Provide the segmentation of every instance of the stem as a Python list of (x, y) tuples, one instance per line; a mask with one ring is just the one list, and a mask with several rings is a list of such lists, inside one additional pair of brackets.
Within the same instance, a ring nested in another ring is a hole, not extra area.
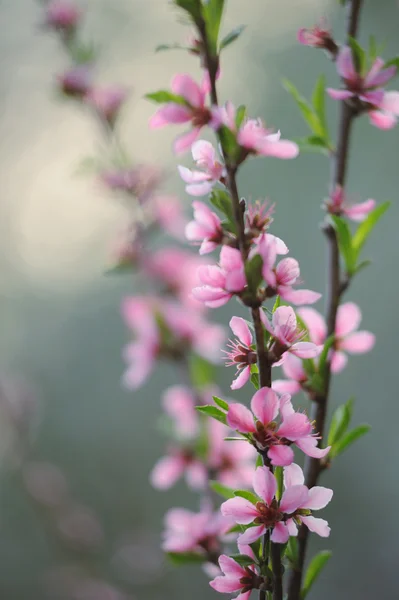
[[(248, 247), (245, 229), (244, 212), (241, 205), (236, 179), (237, 171), (237, 165), (231, 163), (223, 148), (221, 143), (223, 155), (227, 173), (226, 184), (231, 194), (234, 216), (237, 232), (238, 245), (244, 265), (248, 257)], [(251, 311), (255, 334), (259, 374), (259, 382), (261, 387), (271, 387), (271, 363), (268, 358), (268, 354), (265, 346), (263, 325), (260, 316), (260, 306), (252, 306)], [(216, 77), (218, 62), (218, 58), (210, 54), (205, 23), (201, 22), (198, 27), (204, 46), (206, 67), (209, 74), (211, 89), (210, 93), (211, 101), (214, 106), (218, 106), (218, 97), (216, 85)], [(271, 543), (270, 555), (272, 564), (273, 576), (273, 600), (283, 600), (281, 550), (278, 544)], [(270, 532), (266, 531), (263, 543), (263, 559), (266, 565), (268, 561), (267, 550), (269, 543)], [(259, 600), (266, 600), (266, 591), (259, 589)]]
[[(328, 254), (327, 297), (326, 319), (327, 323), (327, 336), (334, 334), (335, 330), (337, 313), (341, 297), (346, 287), (341, 279), (340, 258), (338, 243), (335, 229), (328, 223), (323, 227), (326, 238)], [(331, 191), (338, 185), (344, 187), (347, 173), (350, 141), (353, 121), (357, 113), (349, 103), (343, 102), (341, 106), (338, 135), (337, 149), (332, 162)], [(298, 533), (298, 563), (296, 567), (291, 573), (288, 592), (288, 600), (299, 600), (300, 596), (309, 531), (303, 524)], [(315, 421), (315, 428), (319, 435), (323, 436), (326, 420), (331, 379), (331, 363), (327, 361), (323, 392), (314, 397), (310, 419)], [(356, 37), (363, 0), (350, 0), (348, 8), (347, 37)], [(323, 468), (321, 461), (305, 456), (304, 472), (305, 476), (305, 484), (310, 488), (316, 485)]]

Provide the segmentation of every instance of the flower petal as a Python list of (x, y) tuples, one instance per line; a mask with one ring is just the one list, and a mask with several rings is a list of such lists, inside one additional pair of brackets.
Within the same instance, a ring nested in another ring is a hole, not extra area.
[(230, 387), (234, 390), (240, 389), (247, 383), (249, 379), (251, 374), (250, 365), (249, 365), (242, 369), (238, 376), (234, 379)]
[(221, 569), (224, 574), (230, 576), (235, 576), (240, 578), (246, 574), (245, 570), (233, 559), (225, 555), (221, 555), (218, 562)]
[(263, 425), (267, 425), (277, 417), (279, 408), (279, 400), (275, 392), (271, 388), (263, 387), (254, 394), (251, 401), (251, 409), (257, 418)]
[(285, 490), (281, 499), (280, 506), (280, 510), (288, 514), (294, 513), (297, 509), (305, 505), (307, 501), (309, 492), (307, 487), (303, 485), (296, 485), (289, 487)]
[(353, 97), (354, 93), (348, 90), (343, 90), (339, 89), (339, 90), (331, 88), (326, 88), (326, 90), (329, 96), (333, 99), (340, 100), (344, 100)]
[(233, 332), (236, 337), (245, 345), (249, 347), (252, 343), (252, 335), (248, 325), (245, 320), (239, 317), (235, 316), (230, 320), (229, 325)]
[(239, 403), (231, 403), (229, 407), (227, 415), (227, 422), (229, 426), (233, 429), (238, 431), (242, 433), (252, 433), (256, 431), (256, 429), (253, 416), (249, 409), (243, 405)]
[(305, 438), (295, 440), (295, 444), (306, 454), (314, 458), (321, 458), (325, 457), (328, 453), (331, 447), (329, 446), (324, 449), (317, 447), (317, 438), (309, 436)]
[(179, 456), (165, 456), (158, 461), (154, 467), (150, 475), (150, 481), (152, 486), (160, 490), (166, 490), (173, 486), (183, 473), (184, 472), (185, 464), (183, 458)]
[(287, 527), (285, 523), (281, 522), (279, 522), (275, 524), (275, 525), (271, 535), (271, 541), (275, 543), (279, 543), (283, 544), (287, 542), (289, 538), (290, 535)]
[(316, 533), (322, 537), (329, 537), (331, 529), (330, 528), (327, 521), (322, 519), (313, 517), (314, 516), (308, 516), (306, 517), (302, 516), (301, 520), (308, 528), (312, 532)]
[(340, 49), (336, 62), (336, 65), (338, 73), (343, 79), (348, 80), (356, 80), (358, 77), (353, 61), (352, 50), (349, 46), (345, 46)]
[(238, 541), (240, 545), (243, 544), (250, 544), (254, 542), (262, 536), (266, 530), (266, 528), (263, 524), (259, 526), (251, 527), (238, 537)]
[(338, 351), (334, 351), (333, 353), (332, 351), (331, 364), (331, 371), (334, 373), (338, 373), (342, 371), (346, 366), (348, 361), (348, 357), (342, 352)]
[(272, 464), (276, 466), (285, 466), (289, 465), (293, 462), (294, 458), (294, 453), (291, 447), (283, 445), (275, 445), (268, 449), (268, 456)]
[(314, 510), (318, 510), (323, 508), (331, 501), (333, 494), (333, 490), (320, 486), (315, 486), (309, 490), (309, 494), (307, 502), (304, 508)]
[(309, 342), (297, 342), (291, 346), (290, 351), (296, 356), (302, 359), (310, 358), (314, 358), (318, 356), (321, 352), (321, 347), (317, 346), (313, 343)]
[(302, 469), (297, 464), (293, 463), (292, 464), (284, 468), (284, 484), (285, 488), (287, 488), (298, 485), (304, 485), (304, 475)]
[(183, 134), (175, 139), (173, 147), (175, 154), (179, 154), (183, 153), (188, 150), (198, 137), (202, 128), (193, 128), (193, 129)]
[(278, 290), (280, 295), (283, 299), (296, 305), (302, 305), (313, 304), (321, 298), (321, 294), (317, 292), (311, 290), (305, 289), (293, 289), (288, 287), (286, 288), (282, 288)]
[(302, 388), (299, 382), (295, 380), (276, 380), (272, 382), (272, 389), (279, 393), (287, 393), (290, 395), (294, 395), (300, 392)]
[(361, 321), (362, 315), (359, 307), (355, 303), (351, 302), (347, 302), (339, 306), (337, 313), (336, 325), (335, 332), (336, 336), (340, 338), (345, 336), (357, 329)]
[(247, 524), (252, 523), (257, 516), (258, 516), (258, 512), (254, 505), (250, 501), (240, 497), (237, 497), (229, 499), (223, 503), (220, 508), (222, 515), (226, 517), (233, 517), (236, 522), (240, 524)]
[(340, 349), (344, 350), (350, 353), (365, 353), (371, 350), (375, 343), (375, 335), (370, 332), (366, 331), (359, 331), (348, 335), (346, 338), (341, 341), (340, 345)]
[(269, 468), (265, 466), (261, 467), (258, 467), (255, 471), (253, 479), (253, 487), (257, 495), (264, 500), (267, 505), (270, 505), (276, 493), (277, 487), (277, 483), (275, 478), (273, 474)]
[(327, 328), (326, 323), (324, 319), (320, 313), (314, 309), (306, 307), (298, 309), (298, 314), (305, 324), (307, 328), (309, 335), (311, 341), (318, 345), (323, 345), (327, 335)]
[(178, 74), (174, 76), (172, 81), (171, 88), (174, 94), (181, 96), (190, 104), (195, 107), (201, 106), (203, 97), (203, 95), (199, 86), (192, 78), (189, 74)]

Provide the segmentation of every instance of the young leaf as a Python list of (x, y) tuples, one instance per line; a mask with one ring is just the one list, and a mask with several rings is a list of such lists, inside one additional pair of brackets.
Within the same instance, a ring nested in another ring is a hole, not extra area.
[(188, 50), (188, 48), (180, 45), (181, 44), (174, 43), (176, 44), (161, 44), (156, 47), (155, 50), (156, 53), (163, 51), (178, 49), (179, 50)]
[(315, 111), (319, 119), (321, 125), (323, 129), (323, 137), (324, 139), (328, 138), (328, 134), (327, 127), (325, 111), (325, 76), (321, 75), (318, 79), (315, 85), (313, 92), (312, 99), (312, 103)]
[(352, 246), (352, 239), (351, 235), (350, 230), (346, 222), (341, 218), (335, 215), (331, 215), (337, 234), (339, 248), (342, 256), (344, 260), (347, 272), (350, 276), (354, 273), (356, 266), (356, 253)]
[(237, 39), (239, 38), (241, 34), (244, 30), (246, 26), (244, 25), (240, 25), (231, 31), (221, 40), (220, 45), (220, 50), (224, 49), (225, 48), (231, 44)]
[(239, 129), (243, 121), (246, 116), (247, 110), (245, 106), (244, 105), (240, 105), (237, 110), (236, 115), (236, 120), (235, 122), (237, 130)]
[(259, 466), (263, 466), (263, 460), (261, 455), (259, 453), (256, 460), (256, 462), (255, 467), (258, 468)]
[(181, 8), (187, 12), (192, 18), (194, 22), (198, 21), (202, 18), (201, 11), (201, 3), (196, 0), (174, 0), (175, 5)]
[(170, 552), (166, 554), (173, 564), (177, 566), (196, 563), (202, 563), (206, 560), (204, 555), (194, 553), (186, 552), (179, 553), (175, 552)]
[(354, 401), (354, 397), (351, 397), (346, 403), (342, 405), (337, 408), (333, 415), (329, 432), (327, 445), (332, 445), (341, 439), (341, 438), (346, 432), (352, 418)]
[(332, 555), (332, 551), (321, 551), (313, 558), (306, 572), (304, 581), (304, 585), (301, 591), (301, 600), (305, 599), (313, 584)]
[(146, 94), (145, 97), (150, 100), (154, 102), (159, 104), (172, 102), (177, 104), (186, 105), (187, 103), (185, 99), (181, 96), (173, 94), (167, 90), (159, 90), (159, 91), (151, 93)]
[(250, 293), (255, 294), (259, 286), (263, 279), (262, 271), (263, 261), (262, 257), (258, 254), (255, 254), (252, 259), (246, 262), (245, 267), (245, 271), (249, 289)]
[(256, 495), (251, 492), (244, 490), (236, 490), (233, 494), (237, 497), (241, 497), (247, 500), (253, 504), (255, 505), (259, 500), (259, 499)]
[[(395, 57), (387, 61), (384, 65), (384, 69), (390, 66), (396, 66), (399, 70), (399, 56), (397, 57)], [(397, 73), (398, 75), (398, 72)]]
[(244, 567), (250, 566), (254, 564), (254, 558), (244, 554), (234, 554), (229, 556), (231, 558), (240, 565)]
[(290, 562), (293, 567), (297, 566), (298, 558), (298, 545), (297, 538), (295, 537), (290, 537), (285, 550), (285, 555)]
[(324, 345), (323, 349), (320, 355), (319, 362), (319, 373), (323, 376), (326, 365), (328, 354), (334, 343), (335, 339), (334, 333), (333, 335), (329, 336), (325, 342)]
[(217, 48), (219, 33), (224, 6), (224, 0), (208, 0), (206, 4), (203, 4), (203, 15), (206, 23), (206, 27), (209, 46), (212, 55), (217, 56)]
[(272, 311), (274, 313), (281, 305), (281, 299), (279, 295), (276, 296), (276, 297)]
[(352, 242), (352, 246), (356, 255), (357, 260), (363, 247), (369, 236), (377, 223), (390, 206), (390, 202), (385, 202), (374, 209), (368, 216), (359, 226), (356, 232), (353, 237)]
[(214, 189), (210, 197), (210, 202), (221, 212), (226, 216), (229, 221), (234, 221), (232, 202), (231, 198), (229, 194), (226, 190), (218, 189)]
[(354, 57), (354, 61), (357, 70), (361, 75), (365, 73), (367, 66), (367, 56), (365, 51), (355, 38), (351, 37), (349, 39), (349, 44), (351, 48), (353, 57)]
[(235, 494), (233, 489), (226, 486), (217, 481), (212, 481), (212, 479), (209, 483), (211, 489), (221, 496), (226, 499), (234, 498)]
[(356, 427), (352, 430), (347, 433), (338, 441), (334, 444), (330, 452), (330, 457), (332, 458), (337, 456), (340, 454), (350, 446), (358, 439), (366, 434), (371, 428), (371, 426), (367, 424), (363, 424)]
[(283, 468), (279, 466), (277, 468), (276, 466), (274, 473), (277, 483), (277, 489), (276, 496), (277, 500), (280, 500), (282, 496), (283, 490)]
[(212, 396), (215, 403), (222, 409), (226, 411), (230, 408), (229, 407), (228, 403), (224, 400), (216, 396)]
[(294, 85), (288, 80), (284, 78), (283, 82), (284, 88), (289, 92), (296, 102), (305, 120), (308, 124), (310, 128), (316, 136), (324, 137), (324, 129), (322, 125), (318, 116), (308, 101), (302, 96)]
[(209, 405), (204, 405), (206, 406), (196, 406), (196, 410), (197, 410), (203, 414), (204, 414), (221, 422), (226, 425), (226, 413), (223, 412), (219, 409), (213, 406)]

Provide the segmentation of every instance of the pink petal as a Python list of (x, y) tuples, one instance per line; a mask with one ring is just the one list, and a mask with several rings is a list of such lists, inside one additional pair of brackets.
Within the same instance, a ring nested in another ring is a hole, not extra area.
[(274, 528), (271, 535), (271, 541), (275, 543), (279, 543), (283, 544), (287, 542), (290, 536), (288, 529), (285, 523), (281, 522), (277, 522)]
[(382, 86), (386, 84), (389, 80), (393, 78), (396, 72), (396, 67), (393, 65), (387, 68), (382, 70), (382, 68), (384, 65), (384, 60), (377, 57), (371, 68), (364, 81), (364, 87), (366, 88)]
[(225, 287), (227, 291), (234, 292), (238, 292), (242, 291), (245, 287), (247, 282), (245, 275), (244, 268), (228, 272), (226, 275), (226, 280)]
[(298, 536), (298, 529), (296, 524), (293, 519), (288, 519), (286, 522), (287, 528), (289, 532), (289, 535), (294, 537)]
[(222, 306), (228, 302), (232, 295), (227, 293), (223, 290), (220, 290), (206, 286), (194, 288), (193, 287), (192, 294), (195, 299), (205, 303), (205, 305), (212, 308), (216, 308)]
[(195, 461), (188, 466), (185, 473), (185, 477), (188, 485), (191, 489), (196, 490), (200, 490), (204, 488), (207, 482), (208, 474), (205, 465), (198, 461)]
[(174, 145), (173, 147), (176, 154), (183, 153), (188, 150), (200, 134), (201, 128), (195, 128), (175, 139)]
[(298, 413), (294, 412), (294, 413), (286, 417), (283, 421), (280, 427), (278, 428), (277, 433), (280, 437), (286, 438), (291, 441), (295, 441), (305, 436), (310, 435), (312, 430), (312, 426), (307, 416), (302, 413)]
[(389, 130), (396, 126), (397, 121), (397, 117), (390, 113), (386, 113), (382, 111), (377, 110), (373, 110), (368, 112), (370, 123), (376, 127), (382, 130)]
[(389, 91), (385, 93), (380, 108), (385, 111), (392, 113), (397, 116), (399, 116), (399, 91)]
[(185, 123), (191, 119), (191, 113), (190, 109), (184, 106), (173, 103), (166, 104), (157, 111), (149, 121), (149, 127), (152, 129), (159, 128), (171, 124), (180, 124)]
[(304, 475), (302, 469), (296, 464), (294, 463), (284, 468), (284, 484), (285, 488), (289, 488), (293, 486), (302, 485), (304, 484)]
[(171, 88), (174, 94), (181, 96), (190, 104), (195, 107), (201, 106), (202, 102), (203, 95), (197, 83), (192, 79), (190, 75), (184, 74), (176, 74), (172, 81)]
[(174, 485), (184, 472), (185, 464), (181, 456), (166, 456), (159, 460), (154, 467), (150, 475), (150, 480), (153, 487), (162, 490), (168, 489)]
[(224, 245), (221, 251), (220, 256), (220, 264), (223, 269), (227, 271), (232, 271), (244, 268), (243, 267), (243, 263), (241, 253), (238, 249), (234, 248)]
[(210, 193), (215, 183), (211, 181), (207, 181), (201, 184), (191, 184), (187, 185), (185, 189), (188, 194), (193, 196), (198, 197), (206, 195)]
[(287, 393), (291, 395), (294, 395), (300, 392), (302, 388), (298, 381), (292, 380), (276, 380), (272, 382), (272, 389), (279, 393)]
[(384, 90), (380, 89), (379, 90), (367, 91), (360, 94), (359, 93), (359, 98), (363, 101), (373, 105), (376, 107), (380, 108), (383, 101), (384, 95)]
[(257, 150), (259, 154), (266, 156), (272, 156), (281, 159), (292, 159), (298, 156), (299, 152), (299, 148), (297, 144), (291, 141), (287, 140), (281, 140), (273, 142), (268, 140), (266, 140), (257, 145)]
[(267, 528), (263, 525), (248, 528), (245, 532), (238, 537), (238, 541), (240, 545), (243, 544), (251, 544), (261, 537), (265, 532)]
[(249, 365), (242, 369), (238, 376), (234, 379), (230, 387), (233, 390), (241, 389), (248, 381), (251, 375), (251, 370)]
[(276, 271), (277, 281), (279, 285), (290, 286), (294, 284), (300, 275), (300, 270), (298, 261), (292, 258), (288, 257), (280, 261), (277, 266)]
[(238, 431), (242, 433), (252, 433), (256, 431), (256, 429), (252, 413), (244, 405), (237, 403), (233, 403), (229, 405), (229, 409), (227, 415), (227, 422), (229, 426), (233, 429)]
[(296, 356), (302, 359), (310, 358), (314, 358), (318, 356), (321, 352), (321, 348), (310, 342), (297, 342), (291, 346), (290, 351)]
[(309, 334), (310, 340), (314, 343), (318, 345), (323, 345), (327, 336), (327, 327), (324, 319), (319, 312), (312, 308), (305, 308), (301, 308), (298, 310), (298, 314), (306, 326)]
[(207, 181), (209, 178), (208, 174), (203, 172), (191, 170), (183, 166), (179, 165), (177, 166), (180, 176), (184, 182), (189, 183), (195, 183), (200, 182)]
[(280, 398), (280, 413), (283, 420), (294, 414), (295, 414), (295, 412), (291, 401), (291, 397), (288, 393), (284, 393)]
[(246, 572), (235, 560), (225, 555), (221, 555), (218, 562), (221, 569), (224, 574), (230, 576), (235, 576), (236, 578), (240, 578), (244, 576)]
[(342, 352), (338, 351), (334, 351), (332, 354), (331, 361), (331, 371), (334, 373), (338, 373), (340, 372), (346, 367), (348, 360), (347, 356)]
[(259, 421), (265, 426), (275, 419), (278, 414), (279, 406), (279, 400), (275, 392), (271, 388), (263, 387), (256, 392), (252, 398), (251, 403), (251, 409)]
[(265, 466), (261, 467), (258, 467), (255, 471), (253, 479), (253, 487), (255, 492), (258, 496), (264, 500), (267, 505), (270, 505), (276, 493), (277, 487), (277, 483), (275, 478), (273, 474), (269, 468)]
[(235, 597), (235, 600), (249, 600), (251, 594), (251, 590), (244, 592)]
[(322, 519), (311, 516), (306, 516), (308, 517), (302, 516), (301, 520), (308, 528), (312, 532), (316, 533), (322, 537), (329, 537), (331, 529), (328, 525), (328, 522)]
[(323, 508), (331, 501), (333, 494), (333, 490), (323, 487), (319, 486), (315, 486), (309, 490), (309, 495), (306, 504), (303, 508), (314, 510), (318, 510)]
[(240, 524), (247, 524), (252, 523), (257, 516), (258, 516), (258, 512), (253, 504), (249, 501), (243, 498), (239, 497), (228, 499), (228, 500), (221, 504), (220, 510), (223, 516), (228, 517), (233, 517), (236, 522)]
[(369, 199), (363, 202), (355, 204), (343, 209), (344, 214), (349, 218), (357, 222), (364, 220), (367, 216), (369, 212), (370, 212), (375, 208), (376, 204), (375, 200)]
[(224, 288), (225, 284), (225, 275), (219, 267), (215, 265), (200, 265), (197, 270), (198, 277), (203, 284), (208, 285), (214, 288)]
[(219, 244), (216, 243), (205, 239), (202, 243), (199, 250), (199, 254), (202, 255), (208, 254), (217, 248)]
[(303, 381), (307, 379), (307, 375), (303, 367), (302, 361), (297, 357), (291, 354), (287, 354), (284, 361), (282, 365), (282, 369), (285, 376), (291, 379), (298, 381)]
[(267, 233), (266, 236), (267, 239), (271, 239), (274, 243), (275, 250), (278, 255), (283, 255), (288, 254), (289, 250), (284, 241), (280, 238), (269, 233)]
[(318, 301), (321, 297), (320, 293), (305, 289), (295, 290), (289, 287), (285, 288), (281, 288), (279, 287), (278, 291), (281, 297), (288, 302), (298, 305), (312, 304)]
[(293, 462), (294, 458), (294, 453), (291, 447), (283, 445), (275, 445), (268, 449), (268, 456), (272, 464), (276, 466), (285, 466), (289, 465)]
[(348, 302), (341, 305), (338, 309), (336, 323), (335, 333), (338, 338), (341, 338), (347, 335), (357, 329), (361, 321), (362, 316), (359, 308), (354, 302)]
[(340, 51), (337, 58), (336, 63), (337, 70), (339, 74), (343, 79), (350, 80), (356, 80), (358, 77), (353, 61), (352, 51), (349, 46), (344, 46)]
[(285, 490), (281, 499), (280, 506), (280, 510), (288, 514), (294, 513), (297, 509), (305, 505), (308, 498), (308, 488), (303, 485), (296, 485), (289, 487)]
[(343, 100), (348, 99), (354, 96), (353, 92), (352, 92), (348, 90), (339, 90), (331, 88), (326, 88), (326, 90), (329, 96), (334, 99), (339, 100)]
[(295, 444), (306, 454), (314, 458), (322, 458), (326, 456), (330, 450), (330, 446), (324, 449), (317, 447), (317, 442), (316, 438), (312, 437), (308, 437), (306, 438), (295, 440)]
[(229, 324), (235, 336), (245, 345), (249, 347), (252, 343), (252, 334), (248, 326), (247, 322), (243, 319), (235, 316), (230, 320)]
[(272, 318), (273, 328), (276, 336), (280, 341), (286, 345), (290, 345), (290, 341), (296, 332), (297, 326), (297, 322), (295, 313), (292, 307), (286, 306), (281, 306), (274, 311)]
[(192, 151), (193, 161), (203, 163), (204, 166), (212, 166), (216, 159), (216, 154), (215, 150), (213, 146), (210, 142), (203, 140), (197, 140), (192, 147)]
[(340, 349), (344, 350), (350, 353), (364, 353), (370, 351), (373, 347), (375, 343), (375, 335), (370, 332), (366, 331), (358, 331), (350, 334), (340, 342)]
[[(229, 593), (239, 591), (243, 586), (239, 578), (233, 578), (231, 579), (225, 576), (218, 576), (213, 580), (209, 582), (209, 585), (218, 592), (225, 593)], [(234, 563), (233, 559), (231, 559)]]

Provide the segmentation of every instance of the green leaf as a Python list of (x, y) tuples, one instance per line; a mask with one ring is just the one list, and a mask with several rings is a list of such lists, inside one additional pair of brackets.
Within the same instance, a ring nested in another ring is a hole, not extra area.
[(366, 52), (354, 37), (349, 37), (349, 45), (351, 48), (354, 61), (357, 72), (364, 76), (367, 68), (367, 56)]
[(231, 197), (226, 190), (218, 189), (214, 189), (211, 194), (210, 198), (210, 202), (221, 212), (226, 216), (229, 222), (234, 222), (234, 217)]
[(224, 400), (216, 396), (212, 396), (215, 403), (222, 409), (226, 411), (230, 408), (229, 407), (228, 403)]
[(156, 47), (155, 50), (156, 53), (163, 51), (174, 50), (176, 49), (181, 50), (188, 50), (188, 48), (179, 44), (175, 43), (176, 44), (161, 44)]
[(237, 490), (234, 492), (234, 496), (243, 498), (255, 505), (258, 501), (259, 503), (259, 498), (254, 494), (253, 493), (246, 490)]
[(341, 439), (341, 438), (346, 432), (351, 420), (353, 412), (354, 401), (354, 397), (351, 397), (348, 401), (337, 408), (333, 415), (328, 436), (328, 440), (327, 445), (332, 445)]
[(274, 473), (277, 483), (277, 487), (276, 496), (277, 500), (280, 500), (282, 496), (283, 490), (283, 468), (278, 466), (279, 467), (275, 467)]
[(215, 381), (215, 372), (216, 368), (215, 365), (209, 362), (205, 359), (197, 355), (191, 355), (189, 363), (190, 373), (190, 378), (193, 386), (200, 389), (210, 384)]
[(255, 254), (252, 259), (246, 262), (245, 267), (245, 271), (246, 277), (248, 284), (249, 292), (253, 295), (255, 295), (260, 284), (263, 280), (262, 270), (263, 264), (263, 259), (259, 254)]
[(201, 8), (201, 3), (197, 0), (174, 0), (175, 5), (184, 10), (189, 14), (195, 23), (202, 19)]
[(234, 554), (229, 556), (236, 562), (242, 566), (245, 567), (253, 565), (255, 563), (254, 558), (244, 554)]
[(399, 70), (399, 56), (397, 57), (395, 57), (389, 60), (384, 64), (384, 68), (386, 68), (390, 66), (396, 66)]
[(371, 35), (369, 39), (369, 57), (371, 62), (374, 62), (375, 60), (378, 56), (379, 52), (375, 36)]
[(355, 251), (356, 259), (358, 259), (360, 253), (364, 245), (375, 226), (380, 219), (390, 206), (390, 202), (385, 202), (374, 209), (368, 216), (359, 226), (356, 232), (353, 237), (352, 241), (352, 245)]
[(289, 92), (296, 102), (305, 120), (308, 124), (310, 128), (316, 136), (324, 137), (324, 129), (319, 117), (313, 109), (310, 103), (302, 96), (294, 85), (288, 80), (284, 78), (283, 84), (286, 90)]
[(239, 129), (243, 121), (246, 116), (247, 110), (245, 106), (244, 105), (240, 105), (237, 110), (236, 115), (236, 120), (235, 122), (237, 130)]
[(129, 260), (124, 260), (126, 261), (122, 261), (115, 265), (106, 268), (103, 274), (106, 276), (123, 275), (129, 273), (130, 273), (131, 275), (133, 266), (131, 261)]
[(296, 567), (298, 560), (298, 545), (297, 538), (295, 537), (290, 537), (285, 550), (285, 555), (290, 562), (292, 566)]
[(220, 43), (220, 50), (224, 49), (225, 48), (231, 44), (240, 37), (241, 34), (244, 30), (246, 26), (244, 25), (240, 25), (231, 31), (224, 37), (223, 38)]
[(296, 138), (295, 140), (301, 152), (307, 152), (320, 153), (328, 157), (333, 150), (333, 147), (328, 144), (326, 140), (325, 140), (319, 136), (310, 136), (303, 138)]
[(256, 460), (256, 462), (255, 467), (257, 468), (261, 466), (263, 466), (263, 460), (261, 455), (259, 453)]
[(252, 364), (250, 369), (251, 371), (251, 382), (257, 390), (258, 389), (260, 388), (259, 379), (259, 372), (257, 364)]
[(328, 138), (328, 134), (326, 118), (325, 109), (325, 76), (321, 75), (318, 79), (315, 85), (313, 92), (312, 99), (312, 103), (315, 111), (318, 117), (323, 130), (323, 134), (321, 137), (325, 139)]
[(193, 553), (188, 552), (184, 553), (170, 552), (165, 554), (171, 561), (175, 566), (179, 566), (184, 565), (198, 563), (203, 563), (206, 559), (204, 555)]
[(217, 50), (220, 27), (224, 8), (224, 0), (208, 0), (203, 6), (203, 14), (205, 21), (209, 47), (210, 51), (213, 56), (217, 56)]
[(305, 599), (315, 581), (330, 558), (333, 552), (329, 551), (322, 551), (314, 557), (310, 563), (305, 575), (303, 587), (301, 591), (301, 600)]
[(159, 91), (151, 93), (146, 94), (144, 97), (156, 103), (162, 104), (171, 102), (183, 105), (187, 104), (186, 100), (181, 96), (173, 94), (167, 90), (159, 90)]
[(348, 225), (342, 218), (335, 215), (331, 215), (335, 228), (337, 234), (339, 250), (344, 260), (346, 268), (347, 273), (352, 276), (355, 271), (356, 267), (356, 253), (353, 248), (352, 243), (352, 239), (350, 230)]
[(218, 133), (223, 151), (227, 157), (234, 161), (234, 159), (238, 156), (240, 149), (239, 145), (238, 145), (236, 140), (236, 136), (227, 126), (222, 126), (218, 131)]
[(234, 498), (235, 497), (235, 493), (233, 489), (226, 486), (217, 481), (211, 480), (209, 483), (209, 485), (214, 492), (226, 499)]
[(364, 260), (356, 266), (356, 268), (355, 273), (357, 274), (358, 273), (365, 268), (371, 264), (372, 264), (372, 261), (370, 260)]
[(337, 456), (340, 454), (350, 446), (358, 439), (366, 434), (371, 428), (371, 426), (367, 424), (363, 424), (356, 427), (352, 430), (347, 433), (338, 441), (334, 444), (330, 452), (330, 457), (332, 458)]
[(206, 406), (196, 406), (196, 410), (203, 414), (204, 414), (221, 422), (226, 425), (226, 413), (223, 412), (219, 409), (213, 406), (209, 405), (204, 405)]
[(94, 61), (98, 52), (95, 46), (91, 43), (87, 44), (75, 44), (70, 48), (71, 56), (74, 62), (79, 65), (83, 65), (91, 63)]
[(273, 306), (272, 312), (274, 313), (281, 305), (281, 299), (279, 295), (277, 295)]
[(319, 374), (324, 375), (325, 368), (327, 362), (328, 354), (334, 343), (335, 339), (334, 333), (333, 335), (329, 336), (325, 342), (324, 345), (323, 349), (320, 355), (318, 369), (319, 367)]

